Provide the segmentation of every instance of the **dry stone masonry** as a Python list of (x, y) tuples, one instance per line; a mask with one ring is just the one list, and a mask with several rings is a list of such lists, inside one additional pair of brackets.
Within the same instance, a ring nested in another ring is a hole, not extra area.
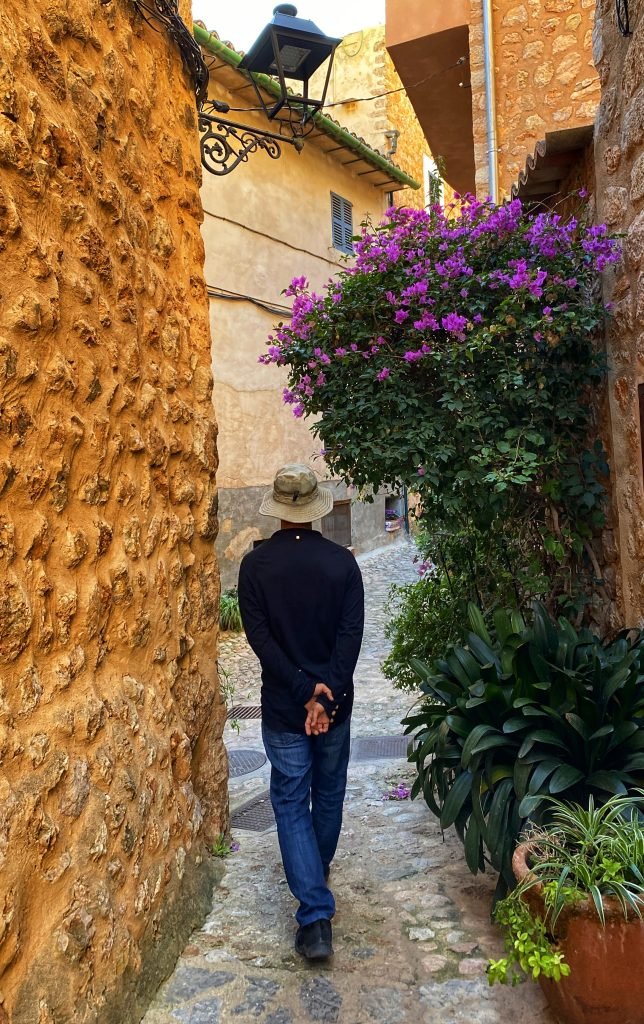
[(605, 560), (614, 564), (619, 554), (622, 569), (618, 577), (618, 591), (627, 624), (640, 624), (644, 618), (644, 592), (642, 586), (642, 566), (644, 562), (644, 503), (642, 495), (642, 417), (644, 406), (640, 392), (644, 371), (644, 5), (640, 0), (630, 0), (632, 36), (624, 39), (617, 29), (614, 3), (602, 0), (598, 5), (594, 36), (594, 56), (601, 81), (602, 95), (596, 123), (595, 146), (599, 222), (605, 221), (611, 230), (625, 233), (623, 260), (615, 273), (606, 274), (605, 297), (613, 303), (613, 313), (607, 332), (611, 445), (617, 529), (605, 537)]
[(216, 533), (216, 428), (212, 410), (208, 304), (204, 281), (195, 101), (177, 50), (136, 15), (130, 0), (3, 0), (0, 10), (0, 1024), (75, 1024), (137, 1020), (149, 990), (163, 977), (209, 900), (213, 871), (205, 842), (226, 827), (225, 756), (221, 740), (223, 712), (215, 671), (219, 591), (213, 544)]
[[(596, 0), (497, 0), (493, 6), (493, 20), (499, 180), (502, 195), (507, 195), (525, 165), (526, 159), (548, 132), (592, 124), (599, 97), (599, 85), (592, 58), (592, 31)], [(480, 0), (470, 0), (470, 56), (472, 91), (473, 125), (478, 195), (487, 195), (488, 186), (487, 129), (486, 125), (482, 6)]]

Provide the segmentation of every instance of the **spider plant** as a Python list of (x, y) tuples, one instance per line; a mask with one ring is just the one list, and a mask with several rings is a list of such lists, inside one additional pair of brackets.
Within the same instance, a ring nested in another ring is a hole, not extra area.
[[(511, 893), (495, 906), (494, 916), (504, 933), (507, 956), (488, 965), (489, 982), (516, 983), (522, 971), (536, 980), (541, 976), (558, 981), (571, 973), (557, 938), (557, 923), (564, 908), (582, 904), (589, 898), (602, 928), (606, 923), (607, 900), (617, 904), (626, 919), (635, 917), (641, 919), (644, 906), (644, 790), (638, 790), (631, 796), (613, 796), (599, 807), (590, 794), (587, 806), (551, 800), (552, 812), (546, 829), (532, 829), (522, 837), (530, 844), (530, 872)], [(531, 900), (529, 892), (537, 886), (541, 887), (542, 902)]]

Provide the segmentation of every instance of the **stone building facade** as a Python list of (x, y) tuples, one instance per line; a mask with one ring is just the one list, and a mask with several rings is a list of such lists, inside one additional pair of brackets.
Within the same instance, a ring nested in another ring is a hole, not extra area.
[[(592, 34), (595, 0), (494, 0), (493, 17), (498, 172), (500, 199), (507, 197), (538, 143), (550, 132), (592, 124), (599, 100), (599, 81), (592, 60)], [(489, 193), (483, 52), (483, 12), (481, 0), (470, 0), (469, 30), (473, 136), (476, 172), (476, 191), (479, 196)]]
[[(592, 60), (592, 31), (595, 0), (494, 0), (492, 7), (493, 58), (499, 199), (507, 197), (538, 143), (552, 133), (574, 130), (592, 125), (599, 98), (599, 84)], [(455, 0), (447, 5), (429, 4), (422, 0), (387, 0), (386, 44), (435, 157), (440, 158), (446, 180), (460, 192), (474, 192), (482, 198), (490, 193), (483, 36), (483, 0)]]
[(177, 50), (141, 20), (129, 0), (4, 0), (0, 12), (0, 1016), (1, 1024), (103, 1024), (138, 1020), (149, 992), (169, 970), (190, 929), (207, 907), (215, 872), (207, 841), (227, 827), (226, 761), (221, 739), (224, 715), (215, 670), (219, 588), (215, 556), (217, 456), (199, 191), (200, 175), (195, 99)]
[(644, 419), (644, 5), (641, 0), (630, 0), (631, 37), (623, 37), (618, 30), (614, 0), (598, 0), (593, 53), (601, 81), (602, 95), (596, 123), (595, 144), (597, 187), (597, 215), (610, 229), (624, 234), (623, 261), (605, 277), (605, 298), (613, 304), (613, 313), (607, 332), (607, 352), (609, 369), (607, 430), (611, 444), (615, 530), (605, 536), (605, 559), (616, 578), (619, 601), (626, 624), (644, 624), (644, 487), (643, 483)]
[[(327, 98), (329, 112), (372, 147), (384, 153), (390, 153), (398, 166), (423, 186), (419, 189), (404, 188), (395, 192), (393, 198), (395, 205), (422, 209), (426, 199), (425, 181), (428, 163), (432, 159), (430, 149), (412, 106), (400, 80), (385, 44), (385, 25), (378, 25), (352, 33), (344, 38), (336, 51)], [(346, 102), (352, 98), (358, 102)], [(392, 137), (391, 132), (400, 133)]]

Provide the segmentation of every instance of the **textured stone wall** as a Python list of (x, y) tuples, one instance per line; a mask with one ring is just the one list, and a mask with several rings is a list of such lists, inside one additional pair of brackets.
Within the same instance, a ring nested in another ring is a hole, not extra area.
[[(423, 155), (431, 155), (429, 147), (406, 92), (396, 92), (402, 85), (385, 45), (385, 26), (379, 25), (356, 32), (345, 37), (336, 52), (328, 95), (328, 102), (352, 98), (377, 97), (366, 102), (344, 103), (340, 106), (331, 108), (328, 112), (344, 126), (362, 138), (373, 148), (387, 155), (392, 143), (384, 133), (397, 128), (400, 133), (392, 159), (404, 171), (421, 184), (423, 180)], [(394, 205), (421, 208), (424, 204), (424, 188), (416, 190), (408, 188), (394, 192)]]
[(642, 425), (639, 412), (638, 387), (644, 380), (644, 2), (631, 0), (630, 8), (633, 36), (625, 39), (618, 33), (613, 0), (599, 0), (594, 37), (594, 55), (601, 82), (602, 96), (597, 118), (595, 143), (598, 219), (607, 223), (611, 229), (625, 234), (622, 264), (605, 276), (605, 297), (615, 305), (607, 333), (607, 350), (609, 366), (607, 431), (611, 439), (615, 529), (605, 536), (605, 559), (615, 572), (621, 609), (627, 625), (644, 623), (644, 497), (642, 471)]
[(176, 49), (137, 18), (128, 0), (4, 0), (0, 9), (0, 1023), (33, 1024), (133, 1021), (207, 903), (213, 871), (204, 840), (226, 826), (225, 757), (221, 742), (223, 712), (215, 672), (218, 581), (213, 549), (216, 530), (216, 429), (212, 411), (208, 308), (204, 281), (195, 103)]
[[(507, 196), (535, 145), (547, 132), (593, 123), (599, 97), (599, 84), (592, 60), (592, 34), (595, 0), (494, 0), (493, 20), (499, 180), (501, 197)], [(488, 166), (484, 76), (482, 0), (471, 0), (470, 35), (470, 56), (477, 195), (488, 193)]]

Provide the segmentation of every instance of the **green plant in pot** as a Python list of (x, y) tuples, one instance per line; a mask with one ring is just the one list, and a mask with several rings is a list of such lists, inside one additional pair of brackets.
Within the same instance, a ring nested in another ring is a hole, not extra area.
[(614, 797), (598, 808), (591, 797), (586, 807), (552, 800), (550, 822), (546, 828), (533, 830), (514, 852), (513, 867), (518, 886), (495, 907), (495, 918), (504, 931), (507, 957), (489, 963), (489, 982), (516, 982), (523, 972), (540, 983), (554, 1013), (565, 1024), (641, 1024), (644, 1019), (644, 922), (641, 917), (644, 906), (644, 790), (634, 796)]
[(576, 631), (565, 618), (553, 623), (543, 606), (536, 604), (533, 623), (527, 624), (517, 612), (496, 611), (493, 626), (489, 631), (478, 608), (469, 605), (469, 630), (465, 646), (455, 646), (432, 668), (417, 660), (411, 662), (425, 696), (405, 720), (406, 732), (415, 734), (411, 758), (418, 771), (411, 796), (422, 795), (444, 828), (454, 825), (463, 842), (467, 864), (474, 874), (489, 863), (501, 874), (497, 897), (514, 885), (511, 863), (518, 837), (529, 824), (545, 824), (551, 812), (551, 796), (587, 805), (591, 795), (598, 805), (614, 795), (626, 795), (640, 784), (644, 767), (644, 639), (640, 630), (629, 631), (606, 643), (588, 630)]

